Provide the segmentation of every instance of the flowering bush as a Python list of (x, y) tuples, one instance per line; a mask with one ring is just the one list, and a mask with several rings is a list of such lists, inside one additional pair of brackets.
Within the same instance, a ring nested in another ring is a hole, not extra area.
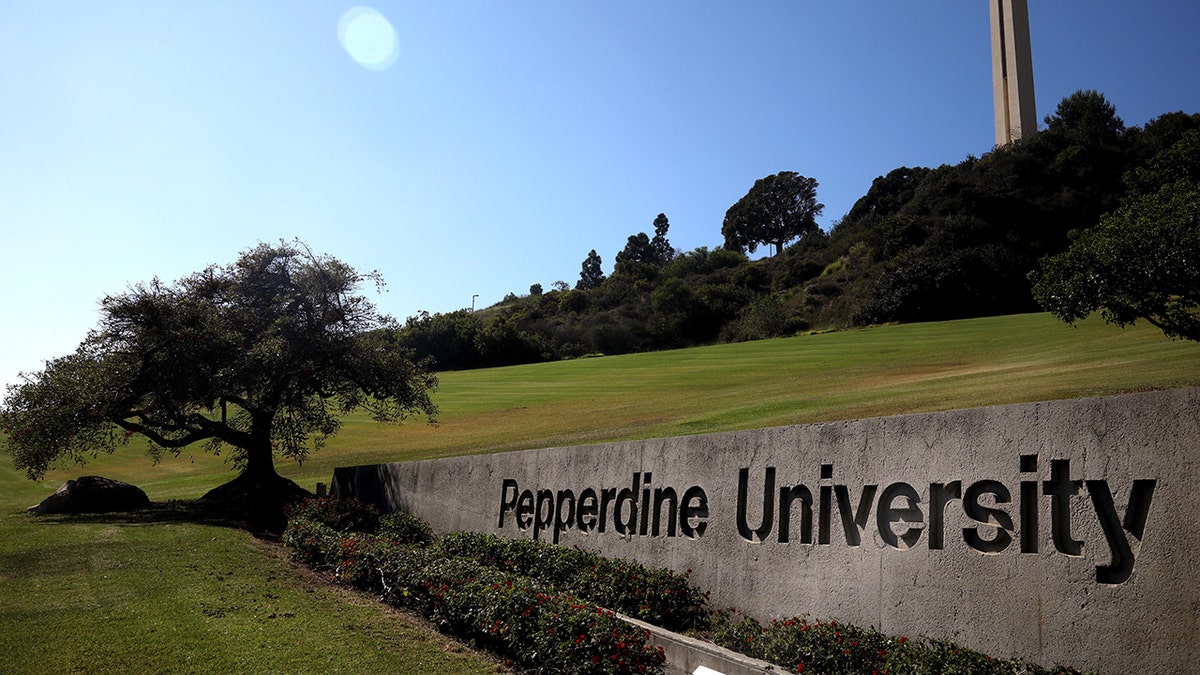
[(282, 537), (293, 558), (315, 567), (334, 570), (339, 582), (380, 594), (386, 603), (416, 610), (443, 629), (501, 653), (522, 667), (539, 668), (551, 665), (565, 672), (588, 674), (611, 673), (662, 673), (663, 651), (645, 644), (649, 634), (618, 619), (610, 612), (558, 590), (551, 585), (450, 552), (442, 547), (404, 545), (386, 535), (379, 536), (353, 532), (339, 533), (323, 523), (294, 517)]
[(671, 630), (707, 627), (709, 620), (706, 594), (699, 591), (688, 582), (689, 573), (679, 574), (664, 568), (651, 568), (623, 559), (607, 559), (594, 554), (593, 564), (580, 570), (580, 574), (566, 586), (573, 592), (637, 618)]
[(890, 637), (871, 628), (865, 629), (832, 621), (810, 621), (806, 616), (773, 621), (766, 625), (733, 611), (721, 611), (714, 614), (713, 637), (716, 643), (729, 649), (782, 666), (795, 673), (817, 673), (825, 675), (876, 674), (933, 675), (938, 674), (1023, 675), (1078, 674), (1070, 668), (1045, 669), (1022, 661), (997, 659), (946, 641), (928, 639), (910, 640), (906, 637)]
[(486, 565), (533, 578), (614, 610), (672, 630), (706, 626), (708, 616), (706, 596), (689, 584), (686, 575), (662, 568), (650, 568), (628, 560), (605, 558), (593, 551), (561, 547), (526, 539), (513, 539), (484, 534), (459, 532), (446, 535), (441, 542), (444, 549), (454, 554), (471, 557)]
[(311, 497), (303, 500), (298, 504), (289, 508), (286, 514), (289, 522), (296, 519), (302, 519), (319, 522), (330, 527), (339, 532), (356, 532), (375, 533), (379, 530), (381, 513), (377, 508), (352, 498), (346, 499), (327, 497)]
[(323, 568), (331, 558), (341, 538), (341, 534), (327, 525), (317, 521), (301, 518), (290, 518), (280, 542), (287, 548), (292, 559), (317, 568)]
[(521, 666), (535, 668), (551, 664), (567, 673), (661, 673), (662, 651), (645, 645), (648, 634), (612, 616), (610, 612), (517, 575), (494, 569), (462, 557), (445, 555), (436, 548), (426, 549), (423, 556), (406, 558), (389, 578), (398, 582), (383, 595), (387, 602), (419, 610), (443, 629), (464, 636), (505, 655)]
[(435, 539), (433, 532), (429, 524), (419, 518), (403, 512), (396, 512), (382, 516), (379, 520), (378, 535), (402, 544), (427, 545), (433, 543)]

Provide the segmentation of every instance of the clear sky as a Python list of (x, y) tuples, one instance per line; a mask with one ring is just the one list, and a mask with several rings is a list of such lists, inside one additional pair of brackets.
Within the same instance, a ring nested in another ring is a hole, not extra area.
[[(440, 313), (528, 292), (531, 283), (576, 282), (587, 251), (597, 249), (608, 271), (629, 234), (651, 230), (656, 214), (666, 212), (676, 248), (717, 247), (723, 213), (760, 177), (787, 169), (818, 179), (826, 228), (843, 215), (877, 176), (901, 165), (937, 166), (987, 152), (994, 142), (988, 4), (985, 0), (765, 0), (754, 2), (679, 0), (586, 2), (510, 0), (378, 1), (369, 12), (342, 1), (0, 0), (0, 285), (0, 383), (71, 351), (96, 323), (98, 299), (155, 276), (172, 281), (213, 263), (227, 263), (256, 243), (298, 238), (363, 270), (379, 269), (390, 287), (376, 304), (400, 320), (423, 309)], [(1039, 119), (1077, 88), (1103, 91), (1129, 125), (1172, 111), (1200, 112), (1200, 3), (1177, 0), (1029, 0)]]

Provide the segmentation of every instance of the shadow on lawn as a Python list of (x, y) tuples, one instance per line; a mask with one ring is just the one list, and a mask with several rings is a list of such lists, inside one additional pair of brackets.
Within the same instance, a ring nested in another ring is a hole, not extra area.
[(286, 525), (286, 517), (282, 508), (270, 513), (256, 513), (248, 515), (233, 508), (201, 499), (189, 500), (172, 500), (165, 502), (151, 502), (149, 507), (135, 510), (63, 514), (43, 514), (29, 513), (29, 518), (38, 522), (51, 523), (146, 525), (169, 523), (188, 523), (247, 530), (259, 538), (277, 540)]

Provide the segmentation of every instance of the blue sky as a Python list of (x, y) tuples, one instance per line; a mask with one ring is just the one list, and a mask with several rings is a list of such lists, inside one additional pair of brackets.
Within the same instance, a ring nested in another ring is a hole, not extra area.
[[(455, 1), (379, 2), (371, 6), (394, 27), (397, 50), (390, 67), (364, 67), (339, 40), (339, 19), (355, 5), (346, 2), (0, 1), (0, 223), (4, 251), (0, 265), (0, 383), (71, 351), (96, 323), (98, 299), (155, 276), (172, 281), (212, 263), (227, 263), (256, 242), (298, 238), (363, 270), (381, 270), (389, 291), (374, 298), (382, 310), (401, 319), (422, 309), (439, 312), (494, 303), (509, 292), (526, 293), (531, 283), (575, 282), (588, 250), (597, 249), (608, 270), (629, 234), (648, 230), (660, 211), (671, 219), (670, 240), (679, 249), (719, 245), (722, 215), (759, 177), (788, 169), (817, 179), (827, 228), (864, 194), (873, 178), (901, 165), (937, 166), (987, 152), (994, 142), (988, 13), (986, 0), (685, 2)], [(1160, 0), (1030, 0), (1039, 119), (1077, 88), (1100, 89), (1130, 125), (1170, 111), (1200, 112), (1200, 3)]]

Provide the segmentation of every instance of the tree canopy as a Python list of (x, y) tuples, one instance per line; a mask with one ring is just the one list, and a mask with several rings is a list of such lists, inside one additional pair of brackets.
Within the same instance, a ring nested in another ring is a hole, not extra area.
[(281, 482), (273, 467), (275, 454), (300, 461), (340, 428), (339, 415), (364, 408), (379, 422), (397, 422), (416, 413), (431, 417), (437, 412), (429, 397), (437, 378), (396, 345), (388, 328), (394, 323), (357, 291), (362, 282), (383, 283), (377, 273), (363, 274), (333, 257), (315, 254), (302, 244), (282, 242), (246, 250), (234, 264), (210, 267), (169, 285), (157, 279), (133, 286), (124, 294), (106, 296), (100, 303), (101, 320), (72, 354), (47, 361), (44, 371), (22, 375), (23, 383), (10, 386), (0, 416), (16, 467), (35, 480), (60, 458), (84, 461), (99, 452), (111, 452), (133, 433), (145, 436), (155, 458), (201, 441), (212, 451), (229, 448), (243, 478), (258, 486)]
[(587, 258), (583, 261), (579, 280), (575, 289), (584, 290), (590, 290), (599, 287), (604, 280), (605, 276), (602, 270), (602, 261), (595, 249), (589, 251)]
[(726, 249), (753, 253), (759, 244), (772, 244), (778, 253), (787, 243), (819, 229), (815, 220), (825, 208), (816, 199), (817, 180), (789, 171), (784, 171), (757, 180), (748, 193), (727, 211), (722, 228)]
[(660, 213), (653, 222), (655, 233), (651, 238), (643, 231), (629, 237), (623, 250), (616, 254), (614, 273), (629, 273), (642, 267), (661, 268), (675, 258), (675, 252), (667, 237), (670, 225), (669, 220), (665, 214)]
[(1174, 145), (1155, 156), (1146, 169), (1130, 173), (1129, 179), (1134, 188), (1116, 211), (1103, 217), (1098, 226), (1073, 232), (1071, 245), (1066, 251), (1043, 259), (1041, 269), (1031, 275), (1034, 295), (1041, 305), (1066, 322), (1074, 322), (1098, 310), (1107, 321), (1121, 327), (1143, 318), (1170, 337), (1200, 341), (1200, 172), (1200, 132), (1190, 131)]
[(664, 213), (660, 213), (653, 222), (655, 234), (650, 243), (654, 254), (655, 262), (660, 265), (664, 265), (670, 262), (675, 256), (675, 252), (667, 237), (670, 225), (669, 220)]
[(1079, 90), (1059, 102), (1054, 114), (1046, 116), (1044, 120), (1049, 133), (1063, 135), (1075, 145), (1089, 146), (1117, 143), (1126, 129), (1124, 122), (1117, 114), (1115, 108), (1102, 93), (1093, 90)]

